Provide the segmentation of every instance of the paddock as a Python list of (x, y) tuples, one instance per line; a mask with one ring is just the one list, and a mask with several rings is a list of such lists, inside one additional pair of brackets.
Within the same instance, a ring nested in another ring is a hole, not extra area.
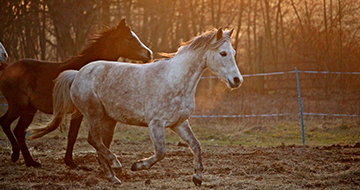
[[(356, 189), (360, 183), (360, 144), (355, 141), (338, 141), (332, 139), (336, 144), (322, 143), (317, 142), (318, 145), (302, 146), (300, 137), (298, 142), (286, 141), (287, 134), (282, 138), (274, 137), (269, 131), (286, 125), (288, 132), (297, 130), (300, 125), (296, 122), (276, 122), (252, 123), (237, 119), (206, 119), (191, 118), (189, 122), (193, 125), (193, 129), (202, 144), (204, 170), (204, 181), (200, 189), (306, 189), (310, 188), (333, 189)], [(103, 174), (96, 158), (96, 152), (87, 142), (87, 126), (80, 127), (80, 133), (75, 147), (74, 160), (86, 169), (71, 169), (64, 164), (63, 157), (66, 147), (67, 133), (58, 130), (51, 134), (42, 138), (28, 142), (30, 150), (36, 160), (42, 164), (41, 168), (26, 167), (22, 156), (15, 165), (10, 159), (11, 146), (4, 134), (0, 133), (0, 169), (1, 173), (0, 184), (0, 189), (110, 189), (114, 187), (105, 178), (98, 178)], [(193, 166), (193, 156), (191, 152), (176, 135), (166, 129), (166, 137), (167, 154), (164, 160), (149, 170), (134, 172), (130, 170), (133, 161), (153, 155), (153, 147), (146, 128), (117, 124), (114, 140), (110, 149), (119, 156), (123, 166), (122, 174), (117, 175), (123, 183), (120, 188), (127, 189), (198, 189), (192, 182)], [(312, 128), (310, 135), (316, 136), (317, 132), (338, 134), (338, 138), (342, 138), (341, 134), (335, 130), (341, 130), (342, 134), (359, 133), (360, 126), (355, 124), (340, 124), (335, 121), (322, 123), (317, 121), (318, 125), (328, 125), (327, 130), (320, 131), (320, 128)], [(33, 125), (44, 125), (51, 118), (47, 115), (37, 114)], [(237, 133), (241, 133), (244, 138), (240, 139), (241, 135), (236, 139), (230, 131), (234, 126), (238, 129)], [(258, 138), (268, 135), (267, 141), (277, 140), (274, 144), (265, 144)], [(95, 168), (88, 172), (86, 168)], [(355, 142), (350, 144), (343, 144), (347, 142)]]

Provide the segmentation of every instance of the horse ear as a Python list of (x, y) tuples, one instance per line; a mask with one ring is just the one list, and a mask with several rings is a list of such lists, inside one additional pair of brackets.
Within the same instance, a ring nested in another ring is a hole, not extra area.
[(221, 27), (220, 27), (217, 32), (216, 37), (217, 40), (220, 40), (223, 36), (223, 32)]
[(234, 30), (234, 28), (232, 28), (228, 33), (228, 34), (231, 38), (231, 36)]
[(130, 28), (127, 24), (125, 19), (122, 19), (117, 26), (116, 29), (115, 35), (118, 35), (124, 32), (126, 33), (130, 33), (131, 29)]
[(123, 18), (119, 23), (117, 27), (117, 28), (121, 28), (127, 25), (126, 22), (125, 18), (124, 20)]

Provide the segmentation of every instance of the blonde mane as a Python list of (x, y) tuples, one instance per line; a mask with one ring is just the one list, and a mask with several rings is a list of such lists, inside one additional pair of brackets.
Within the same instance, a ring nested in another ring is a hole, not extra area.
[(207, 31), (199, 36), (195, 37), (188, 41), (184, 42), (181, 43), (179, 49), (178, 47), (178, 51), (174, 53), (164, 53), (166, 52), (158, 53), (158, 54), (163, 57), (167, 58), (171, 58), (175, 56), (175, 55), (183, 52), (187, 50), (194, 50), (202, 48), (207, 49), (205, 48), (217, 48), (225, 42), (225, 41), (230, 40), (230, 35), (226, 35), (224, 36), (215, 43), (211, 45), (211, 47), (209, 45), (214, 38), (216, 37), (216, 32), (219, 30), (217, 29), (214, 29)]

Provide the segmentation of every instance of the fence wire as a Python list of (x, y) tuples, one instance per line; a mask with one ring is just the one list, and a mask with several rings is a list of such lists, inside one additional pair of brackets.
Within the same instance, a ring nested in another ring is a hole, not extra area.
[[(275, 114), (270, 113), (266, 114), (262, 114), (240, 115), (194, 115), (190, 117), (197, 118), (244, 118), (263, 117), (272, 117), (285, 116), (296, 115), (300, 115), (300, 113), (277, 113)], [(298, 70), (297, 72), (299, 73), (314, 74), (337, 74), (335, 75), (343, 74), (360, 75), (360, 72), (342, 72), (320, 71), (304, 71)], [(250, 77), (265, 76), (278, 75), (291, 74), (295, 74), (296, 72), (297, 71), (283, 71), (281, 72), (257, 73), (258, 74), (245, 74), (241, 76), (246, 77)], [(338, 114), (316, 113), (308, 113), (304, 112), (303, 115), (312, 116), (324, 116), (345, 117), (360, 117), (360, 115), (354, 114)], [(204, 76), (206, 77), (201, 77), (201, 79), (216, 79), (220, 77), (215, 76)], [(294, 86), (294, 89), (296, 89), (296, 86)]]

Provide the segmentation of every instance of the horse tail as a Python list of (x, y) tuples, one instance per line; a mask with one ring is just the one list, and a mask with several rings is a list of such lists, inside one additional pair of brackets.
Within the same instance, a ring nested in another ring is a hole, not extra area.
[(73, 103), (70, 96), (70, 89), (76, 75), (78, 71), (74, 70), (69, 70), (63, 72), (59, 75), (55, 81), (55, 84), (53, 92), (53, 118), (51, 122), (45, 127), (35, 128), (28, 130), (28, 134), (30, 139), (34, 139), (39, 138), (53, 131), (59, 127), (63, 122), (67, 114), (72, 113), (78, 113), (77, 109)]

